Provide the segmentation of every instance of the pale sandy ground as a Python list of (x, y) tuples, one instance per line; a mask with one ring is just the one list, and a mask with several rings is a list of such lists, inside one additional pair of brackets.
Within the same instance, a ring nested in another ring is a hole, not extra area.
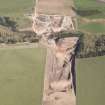
[(49, 68), (50, 70), (52, 66), (51, 65), (53, 64), (53, 60), (52, 51), (48, 49), (47, 49), (46, 64), (45, 69), (44, 80), (44, 84), (43, 99), (43, 105), (76, 105), (76, 97), (74, 93), (73, 88), (71, 91), (61, 92), (54, 92), (50, 94), (47, 96), (46, 95), (46, 90), (48, 90), (49, 89), (48, 84), (49, 86), (48, 76), (49, 72)]
[(74, 15), (74, 13), (71, 8), (74, 6), (73, 1), (74, 0), (38, 0), (37, 4), (36, 8), (37, 6), (37, 11), (39, 14), (43, 14), (58, 15)]
[[(49, 84), (48, 86), (49, 82), (48, 79), (49, 69), (51, 69), (51, 65), (53, 64), (53, 57), (51, 52), (52, 51), (48, 49), (47, 52), (46, 60), (46, 64), (44, 78), (44, 84), (43, 99), (42, 104), (45, 105), (76, 105), (76, 98), (74, 94), (73, 90), (64, 92), (58, 92), (50, 93), (52, 94), (46, 96), (46, 93), (49, 87), (48, 88)], [(68, 16), (66, 15), (71, 16), (75, 16), (75, 14), (73, 10), (72, 9), (73, 5), (74, 7), (73, 0), (36, 0), (38, 1), (35, 7), (36, 11), (35, 10), (36, 14), (52, 15), (57, 15)]]

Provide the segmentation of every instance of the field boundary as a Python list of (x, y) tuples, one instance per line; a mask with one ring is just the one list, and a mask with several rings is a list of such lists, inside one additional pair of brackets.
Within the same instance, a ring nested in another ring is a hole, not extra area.
[(0, 46), (0, 50), (3, 49), (17, 49), (30, 48), (38, 48), (39, 46), (39, 44), (37, 43), (29, 44), (31, 43), (23, 44), (25, 43), (21, 43), (17, 44), (8, 44), (10, 45), (5, 44), (1, 44)]

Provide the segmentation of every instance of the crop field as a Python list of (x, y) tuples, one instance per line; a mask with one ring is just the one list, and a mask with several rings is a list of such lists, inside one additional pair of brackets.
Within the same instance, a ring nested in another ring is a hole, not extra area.
[(0, 0), (0, 15), (13, 16), (17, 16), (15, 17), (19, 16), (23, 16), (21, 15), (25, 14), (26, 11), (30, 11), (32, 8), (32, 6), (34, 6), (33, 2), (34, 4), (33, 0), (8, 0), (10, 1), (4, 0)]
[(34, 1), (32, 0), (0, 0), (0, 16), (7, 16), (11, 18), (12, 20), (18, 22), (16, 23), (22, 27), (23, 26), (29, 25), (30, 22), (28, 18), (27, 20), (27, 16), (26, 18), (24, 15), (29, 13), (32, 12), (32, 8), (34, 7)]
[(43, 79), (45, 60), (45, 56), (46, 52), (44, 49), (38, 48), (24, 48), (22, 49), (0, 49), (0, 105), (41, 105), (42, 97), (42, 95)]
[(91, 18), (104, 18), (105, 16), (105, 11), (104, 13), (105, 9), (105, 2), (102, 2), (102, 0), (75, 0), (75, 4), (77, 9), (77, 13), (81, 16)]
[(77, 64), (76, 68), (77, 72), (77, 105), (104, 105), (105, 103), (105, 56), (100, 57), (92, 58), (77, 59), (76, 65)]
[[(80, 31), (81, 30), (85, 32), (88, 32), (93, 34), (94, 33), (105, 33), (105, 22), (104, 20), (105, 14), (104, 10), (105, 11), (105, 1), (103, 0), (104, 1), (103, 3), (102, 0), (80, 0), (82, 1), (78, 0), (75, 0), (76, 13), (77, 13), (79, 17), (78, 20), (79, 21), (81, 22), (78, 23), (78, 27)], [(87, 19), (86, 21), (84, 20), (85, 21), (82, 20), (83, 18)], [(94, 22), (92, 22), (92, 19), (96, 21)], [(95, 19), (100, 19), (100, 23), (98, 20)], [(88, 23), (87, 21), (88, 19)]]
[(79, 25), (79, 29), (82, 30), (83, 30), (87, 32), (94, 33), (105, 33), (105, 24), (104, 23), (92, 22), (88, 22), (90, 23), (80, 24)]

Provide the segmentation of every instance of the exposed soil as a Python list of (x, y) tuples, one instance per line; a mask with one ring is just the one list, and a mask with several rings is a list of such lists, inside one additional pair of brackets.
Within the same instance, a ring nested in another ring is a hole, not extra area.
[[(56, 23), (60, 23), (58, 20), (62, 20), (62, 19), (54, 18), (55, 14), (56, 15), (61, 17), (60, 18), (63, 16), (65, 17), (65, 21), (61, 22), (62, 23), (64, 23), (63, 26), (63, 28), (61, 28), (61, 30), (64, 29), (64, 27), (68, 30), (65, 31), (70, 31), (71, 28), (67, 28), (68, 24), (68, 23), (72, 21), (71, 17), (75, 17), (75, 13), (72, 9), (73, 5), (74, 7), (73, 0), (37, 0), (36, 3), (35, 9), (35, 13), (33, 17), (33, 29), (37, 34), (38, 35), (43, 36), (41, 37), (47, 41), (44, 43), (43, 41), (43, 46), (46, 43), (47, 43), (48, 46), (50, 44), (49, 48), (47, 48), (46, 64), (45, 71), (44, 82), (43, 99), (42, 104), (45, 105), (75, 105), (76, 103), (74, 89), (73, 90), (72, 74), (70, 73), (71, 67), (71, 61), (69, 61), (72, 55), (72, 54), (68, 52), (70, 54), (63, 54), (66, 56), (58, 56), (59, 54), (62, 55), (63, 52), (59, 51), (61, 53), (56, 53), (56, 49), (53, 42), (49, 42), (48, 44), (47, 40), (48, 41), (47, 37), (49, 34), (50, 36), (53, 28), (53, 33), (54, 31), (55, 33), (54, 26), (58, 31), (58, 29), (61, 25), (60, 26)], [(63, 66), (65, 59), (69, 62), (64, 68)], [(41, 18), (43, 21), (38, 21), (38, 16), (41, 16)], [(68, 50), (72, 52), (70, 49), (74, 49), (69, 46), (65, 46), (68, 47)], [(48, 15), (48, 19), (47, 18), (42, 18), (42, 15), (46, 16), (47, 15)], [(72, 46), (72, 44), (71, 43), (75, 44), (72, 41), (68, 44)], [(38, 29), (40, 28), (37, 28), (38, 26), (41, 27), (39, 31)], [(54, 19), (58, 19), (55, 22), (54, 21)], [(51, 18), (50, 21), (48, 21), (49, 18)], [(55, 25), (52, 27), (51, 28), (52, 24)], [(64, 48), (65, 44), (62, 49), (65, 50)], [(70, 75), (70, 77), (68, 80), (68, 76)], [(47, 19), (47, 21), (46, 23), (45, 21)], [(70, 18), (67, 17), (70, 16)], [(50, 25), (47, 24), (50, 23)], [(57, 32), (60, 32), (60, 29), (59, 31)], [(64, 57), (67, 56), (66, 58)], [(52, 18), (52, 22), (51, 20)], [(39, 22), (39, 24), (37, 23)], [(71, 22), (70, 25), (71, 26)], [(75, 42), (77, 42), (76, 40)], [(45, 31), (42, 31), (43, 30)], [(61, 51), (61, 48), (60, 49)], [(67, 50), (67, 47), (66, 49)], [(63, 81), (64, 80), (66, 81)], [(58, 83), (55, 83), (56, 82)]]
[(53, 14), (64, 15), (72, 15), (73, 17), (74, 13), (71, 8), (72, 8), (73, 4), (72, 0), (39, 0), (37, 4), (37, 12), (40, 14), (48, 14), (55, 15)]
[(0, 44), (0, 50), (3, 49), (17, 49), (30, 48), (36, 48), (40, 46), (36, 43), (19, 43), (17, 44)]
[[(52, 55), (52, 51), (48, 49), (47, 49), (46, 64), (45, 72), (44, 85), (44, 91), (43, 96), (44, 94), (43, 101), (43, 105), (75, 105), (76, 99), (74, 98), (76, 98), (73, 90), (67, 91), (60, 91), (58, 92), (59, 91), (52, 92), (50, 89), (49, 91), (49, 87), (47, 86), (49, 86), (49, 82), (48, 77), (50, 72), (48, 71), (51, 69), (53, 68), (51, 68), (54, 62), (53, 63), (54, 56)], [(62, 86), (64, 84), (63, 82)]]

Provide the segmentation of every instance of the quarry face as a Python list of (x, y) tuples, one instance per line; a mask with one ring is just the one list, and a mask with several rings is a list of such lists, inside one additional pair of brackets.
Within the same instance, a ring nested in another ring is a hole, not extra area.
[[(41, 14), (38, 10), (38, 8), (36, 8), (37, 12), (36, 10), (35, 13), (33, 17), (33, 29), (39, 38), (40, 36), (40, 41), (47, 49), (46, 63), (44, 81), (43, 99), (42, 104), (45, 105), (75, 105), (76, 86), (75, 81), (76, 76), (75, 71), (75, 51), (78, 41), (78, 37), (71, 37), (59, 38), (56, 33), (65, 32), (70, 32), (75, 31), (76, 27), (76, 19), (73, 14), (73, 16), (68, 15), (50, 14)], [(45, 0), (45, 4), (43, 3), (43, 8), (47, 1)], [(41, 1), (39, 0), (39, 5)], [(44, 0), (42, 1), (44, 2)], [(55, 1), (57, 0), (53, 0)], [(55, 37), (56, 35), (56, 39)], [(57, 1), (58, 3), (58, 0)]]

